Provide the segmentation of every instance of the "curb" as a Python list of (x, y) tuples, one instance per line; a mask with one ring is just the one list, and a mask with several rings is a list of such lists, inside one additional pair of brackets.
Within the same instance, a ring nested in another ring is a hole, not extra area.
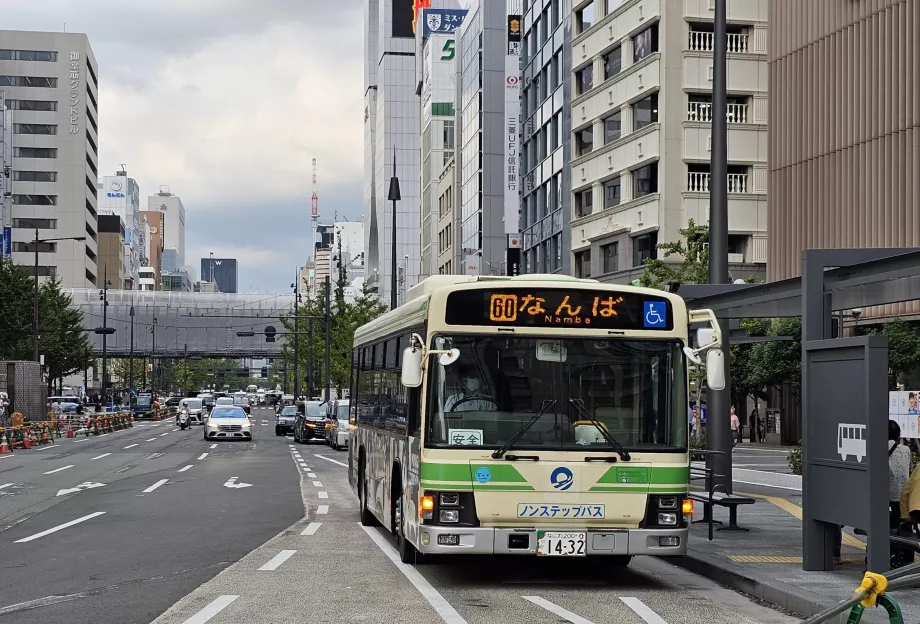
[[(768, 576), (759, 574), (709, 556), (697, 553), (690, 553), (686, 556), (667, 558), (668, 562), (694, 573), (708, 578), (722, 585), (736, 590), (795, 614), (803, 618), (809, 617), (837, 604), (820, 595), (799, 588)], [(842, 614), (827, 621), (832, 624), (845, 624), (847, 614)]]

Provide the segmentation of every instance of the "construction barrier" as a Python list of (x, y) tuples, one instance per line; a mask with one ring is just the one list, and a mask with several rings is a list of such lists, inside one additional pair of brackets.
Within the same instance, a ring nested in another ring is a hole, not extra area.
[(0, 427), (0, 454), (7, 454), (17, 450), (54, 444), (56, 439), (63, 437), (72, 438), (81, 433), (87, 436), (120, 431), (134, 426), (134, 416), (129, 412), (107, 413), (91, 414), (80, 417), (75, 414), (68, 418), (59, 419), (50, 413), (48, 421), (32, 422), (25, 422), (21, 414), (14, 414), (13, 425), (9, 427)]

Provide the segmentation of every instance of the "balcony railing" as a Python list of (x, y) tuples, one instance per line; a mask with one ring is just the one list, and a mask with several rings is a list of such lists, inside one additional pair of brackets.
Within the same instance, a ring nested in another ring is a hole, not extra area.
[[(691, 101), (688, 105), (687, 121), (704, 122), (708, 123), (712, 121), (712, 104), (709, 102), (695, 102)], [(729, 124), (744, 124), (749, 123), (748, 118), (748, 104), (729, 103), (727, 106), (727, 120)]]
[[(689, 34), (689, 48), (691, 51), (708, 52), (713, 52), (714, 44), (714, 32), (696, 31), (691, 30)], [(739, 33), (737, 34), (727, 34), (727, 52), (732, 53), (749, 53), (749, 35)]]
[[(688, 176), (688, 191), (695, 193), (709, 193), (711, 173), (690, 172)], [(728, 174), (728, 193), (732, 194), (749, 193), (748, 174)]]

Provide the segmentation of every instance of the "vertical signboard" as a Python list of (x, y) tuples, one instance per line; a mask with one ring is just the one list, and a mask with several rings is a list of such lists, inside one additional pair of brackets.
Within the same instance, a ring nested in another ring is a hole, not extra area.
[(70, 54), (70, 61), (69, 82), (70, 90), (69, 94), (70, 116), (70, 134), (75, 135), (79, 133), (79, 102), (81, 90), (80, 87), (80, 53), (73, 50)]
[(3, 226), (3, 235), (2, 248), (3, 257), (7, 259), (11, 257), (11, 237), (12, 239), (11, 227)]
[(508, 235), (508, 243), (506, 253), (506, 274), (509, 276), (516, 276), (520, 275), (521, 257), (522, 252), (521, 247), (521, 238), (520, 234)]
[(504, 197), (504, 218), (505, 234), (511, 235), (519, 231), (520, 176), (519, 165), (520, 138), (519, 137), (520, 123), (521, 71), (520, 67), (521, 51), (521, 0), (507, 0), (508, 13), (507, 22), (507, 45), (505, 65), (505, 99), (504, 168), (505, 172)]

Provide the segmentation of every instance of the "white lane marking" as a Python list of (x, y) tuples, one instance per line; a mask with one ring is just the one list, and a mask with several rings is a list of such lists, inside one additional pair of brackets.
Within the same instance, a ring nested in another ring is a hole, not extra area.
[(151, 438), (147, 440), (145, 441), (147, 442), (151, 442), (156, 440), (156, 438)]
[(320, 527), (321, 527), (322, 523), (315, 522), (311, 522), (301, 533), (302, 536), (311, 536), (315, 534)]
[(81, 442), (85, 442), (89, 441), (89, 438), (86, 438), (82, 439), (75, 441), (79, 443)]
[(43, 537), (61, 530), (70, 527), (101, 515), (105, 514), (107, 512), (95, 512), (93, 513), (52, 528), (28, 537), (16, 541), (15, 543), (23, 543), (32, 541)]
[(100, 459), (108, 456), (112, 454), (110, 453), (104, 453), (104, 454), (91, 458), (91, 461), (94, 460)]
[(73, 488), (62, 489), (57, 492), (56, 496), (60, 496), (73, 493), (80, 492), (86, 489), (92, 489), (105, 486), (105, 484), (101, 483), (85, 482), (80, 484)]
[(322, 483), (319, 481), (313, 481), (312, 483), (314, 487), (323, 487)]
[(123, 448), (125, 448), (125, 450), (138, 446), (138, 444), (136, 443), (134, 444), (129, 445)]
[(237, 483), (239, 477), (231, 477), (228, 481), (223, 484), (225, 488), (226, 487), (232, 489), (239, 489), (248, 487), (252, 487), (252, 484), (244, 483)]
[(644, 620), (648, 624), (666, 624), (668, 623), (642, 601), (638, 598), (634, 597), (620, 597), (619, 599)]
[(8, 483), (0, 485), (0, 490), (10, 487), (14, 485), (14, 483)]
[(316, 454), (314, 455), (319, 458), (339, 465), (344, 467), (348, 467), (348, 464), (329, 458), (322, 455)]
[(222, 595), (213, 601), (203, 609), (188, 619), (183, 622), (183, 624), (204, 624), (212, 619), (216, 615), (240, 597), (237, 595)]
[(188, 470), (192, 468), (194, 466), (192, 465), (187, 465), (177, 471), (178, 472), (183, 472)]
[(170, 431), (172, 432), (176, 432), (180, 430), (177, 428), (172, 430)]
[(524, 599), (556, 615), (573, 624), (593, 624), (592, 622), (555, 604), (537, 596), (523, 596)]
[(289, 443), (289, 447), (292, 449), (296, 447), (294, 445), (290, 445)]
[(271, 571), (275, 570), (296, 553), (296, 550), (283, 550), (257, 570), (262, 571)]
[(53, 444), (51, 445), (45, 446), (37, 450), (41, 451), (58, 446), (57, 444)]
[(323, 499), (327, 499), (328, 497), (328, 493), (324, 491), (322, 491), (317, 493), (319, 498)]
[(218, 445), (215, 443), (213, 444), (208, 448), (212, 449), (215, 449)]
[(375, 529), (359, 525), (381, 550), (415, 587), (435, 610), (446, 624), (468, 624), (463, 618), (423, 576), (412, 566), (401, 562), (396, 551)]
[(44, 473), (46, 475), (55, 473), (63, 471), (70, 468), (74, 467), (74, 465), (68, 465), (63, 467), (49, 471)]
[(327, 505), (319, 505), (316, 512), (317, 515), (324, 515), (328, 514), (329, 506)]
[(198, 461), (204, 460), (208, 455), (210, 453), (204, 452), (206, 453), (202, 453), (198, 458)]
[(308, 472), (307, 474), (308, 478), (315, 478), (316, 476), (316, 474), (312, 472)]
[(0, 609), (0, 615), (4, 615), (22, 610), (32, 609), (75, 600), (86, 597), (85, 592), (76, 594), (49, 596), (44, 598), (32, 600), (7, 606)]
[(164, 484), (168, 482), (168, 479), (162, 479), (157, 482), (143, 491), (143, 493), (151, 493)]
[(106, 433), (105, 433), (98, 436), (99, 437), (104, 437), (110, 434)]
[(171, 432), (167, 432), (160, 434), (160, 437), (162, 437), (167, 435)]

